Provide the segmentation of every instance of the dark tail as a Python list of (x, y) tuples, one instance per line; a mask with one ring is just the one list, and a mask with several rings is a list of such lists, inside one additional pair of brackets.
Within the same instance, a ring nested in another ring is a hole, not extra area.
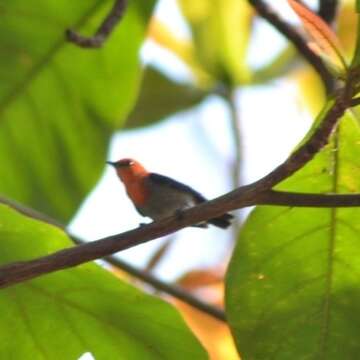
[(231, 224), (231, 220), (233, 219), (233, 215), (229, 214), (230, 213), (226, 213), (222, 215), (216, 218), (215, 218), (208, 220), (208, 223), (218, 227), (224, 229), (228, 228)]

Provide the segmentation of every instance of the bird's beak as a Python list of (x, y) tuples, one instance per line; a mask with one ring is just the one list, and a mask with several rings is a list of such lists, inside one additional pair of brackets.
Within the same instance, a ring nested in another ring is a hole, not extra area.
[(106, 161), (107, 164), (112, 166), (116, 167), (116, 162)]

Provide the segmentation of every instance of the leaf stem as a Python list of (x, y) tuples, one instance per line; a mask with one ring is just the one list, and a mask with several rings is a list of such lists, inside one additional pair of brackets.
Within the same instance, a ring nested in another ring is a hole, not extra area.
[(125, 12), (127, 5), (127, 0), (116, 0), (112, 8), (106, 17), (100, 25), (94, 36), (90, 37), (86, 37), (81, 35), (70, 29), (67, 29), (65, 33), (67, 40), (81, 47), (86, 48), (98, 48), (102, 46), (109, 36), (113, 31), (122, 18)]

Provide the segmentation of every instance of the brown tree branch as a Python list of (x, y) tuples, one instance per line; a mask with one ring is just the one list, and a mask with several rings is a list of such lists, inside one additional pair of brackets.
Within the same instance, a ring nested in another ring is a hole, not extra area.
[(308, 46), (306, 42), (300, 34), (289, 24), (278, 16), (264, 1), (260, 0), (248, 0), (251, 5), (255, 8), (259, 15), (269, 22), (295, 46), (299, 52), (314, 68), (321, 78), (326, 89), (327, 93), (331, 93), (333, 89), (334, 84), (334, 80), (332, 75), (324, 64), (320, 57), (315, 54)]
[[(312, 194), (284, 192), (274, 191), (270, 190), (263, 193), (249, 205), (272, 205), (295, 206), (318, 207), (341, 207), (360, 206), (360, 194), (343, 195), (333, 194)], [(223, 310), (208, 304), (200, 300), (194, 296), (183, 290), (180, 287), (165, 283), (150, 274), (127, 263), (113, 256), (107, 256), (103, 258), (105, 261), (139, 279), (153, 287), (182, 301), (209, 315), (222, 321), (226, 321)], [(46, 222), (64, 229), (62, 225), (49, 217), (32, 209), (27, 208), (11, 200), (4, 198), (0, 198), (0, 202), (9, 205), (27, 216)], [(70, 237), (78, 244), (85, 244), (81, 240), (69, 234)], [(0, 278), (5, 275), (3, 272), (4, 268), (0, 269)], [(6, 284), (0, 281), (1, 286), (11, 285), (11, 282)]]
[(109, 13), (103, 21), (96, 32), (94, 36), (90, 37), (85, 37), (70, 29), (67, 29), (65, 33), (67, 40), (81, 47), (86, 48), (100, 48), (112, 32), (117, 24), (119, 23), (123, 16), (125, 12), (127, 5), (127, 0), (116, 0), (112, 8)]
[(336, 16), (338, 5), (338, 1), (336, 0), (320, 0), (319, 9), (318, 14), (329, 24), (333, 22)]
[(264, 193), (270, 190), (280, 182), (292, 175), (314, 157), (327, 142), (338, 121), (347, 108), (351, 106), (354, 79), (349, 78), (344, 87), (339, 89), (334, 102), (324, 115), (321, 123), (313, 132), (306, 142), (290, 155), (288, 159), (263, 178), (249, 185), (241, 187), (216, 199), (184, 211), (181, 217), (173, 216), (127, 232), (59, 251), (53, 254), (32, 260), (14, 263), (0, 267), (0, 287), (4, 287), (40, 276), (40, 275), (79, 265), (85, 262), (101, 258), (174, 232), (188, 226), (202, 222), (232, 210), (256, 204), (263, 199)]

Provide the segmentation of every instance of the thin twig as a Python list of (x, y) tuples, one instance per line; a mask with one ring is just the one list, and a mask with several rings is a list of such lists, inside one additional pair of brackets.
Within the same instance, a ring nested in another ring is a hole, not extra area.
[(164, 256), (168, 253), (168, 251), (174, 243), (176, 236), (176, 234), (172, 234), (174, 235), (169, 236), (161, 246), (155, 251), (147, 262), (144, 269), (145, 272), (148, 273), (152, 272), (159, 264), (162, 260)]
[(229, 90), (227, 93), (226, 99), (230, 112), (230, 117), (232, 132), (232, 136), (234, 144), (234, 149), (235, 157), (233, 165), (232, 177), (233, 181), (233, 188), (238, 188), (241, 184), (241, 179), (240, 175), (242, 160), (242, 144), (240, 123), (239, 114), (237, 110), (235, 95), (235, 91)]
[(331, 24), (334, 20), (336, 16), (338, 5), (338, 1), (336, 0), (320, 0), (319, 9), (318, 13), (327, 23)]
[(225, 312), (221, 309), (215, 306), (209, 304), (199, 299), (188, 292), (184, 290), (180, 287), (176, 285), (170, 284), (165, 283), (149, 273), (142, 270), (138, 269), (127, 263), (123, 261), (112, 256), (104, 258), (107, 262), (131, 275), (156, 289), (161, 291), (178, 299), (204, 313), (221, 321), (226, 322)]
[(84, 48), (97, 48), (101, 47), (106, 40), (113, 31), (115, 27), (121, 20), (125, 12), (127, 5), (127, 0), (116, 0), (112, 8), (109, 13), (103, 21), (96, 32), (94, 36), (90, 37), (85, 37), (70, 29), (67, 29), (65, 33), (68, 41), (72, 42), (77, 45)]
[[(235, 89), (228, 89), (224, 97), (228, 106), (230, 113), (231, 133), (234, 144), (234, 150), (235, 158), (232, 165), (232, 180), (233, 188), (237, 188), (242, 185), (241, 176), (241, 169), (243, 160), (242, 151), (243, 150), (242, 143), (239, 113), (237, 107)], [(238, 216), (236, 216), (233, 222), (232, 227), (234, 233), (233, 239), (237, 239), (237, 235), (241, 222)]]
[(271, 24), (282, 34), (296, 47), (299, 52), (314, 68), (321, 78), (328, 94), (333, 91), (334, 81), (333, 76), (326, 67), (320, 57), (315, 54), (308, 46), (306, 42), (300, 34), (289, 24), (278, 16), (266, 3), (261, 0), (248, 0), (251, 5), (255, 8), (259, 15), (265, 19)]

